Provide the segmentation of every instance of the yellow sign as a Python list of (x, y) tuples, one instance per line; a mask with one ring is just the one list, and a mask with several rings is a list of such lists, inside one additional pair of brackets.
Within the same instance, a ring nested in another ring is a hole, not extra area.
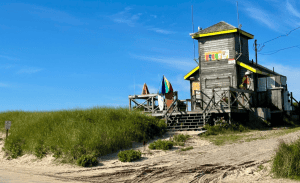
[(206, 52), (205, 53), (205, 60), (208, 61), (216, 60), (227, 59), (229, 58), (229, 50), (218, 50), (220, 51)]

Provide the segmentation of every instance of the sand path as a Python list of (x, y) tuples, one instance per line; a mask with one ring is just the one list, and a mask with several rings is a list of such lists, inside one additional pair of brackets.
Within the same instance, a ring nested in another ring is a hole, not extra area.
[[(181, 147), (175, 146), (170, 151), (151, 150), (149, 155), (149, 149), (144, 149), (142, 143), (133, 143), (133, 149), (139, 149), (144, 153), (139, 161), (123, 163), (117, 160), (117, 153), (110, 154), (99, 159), (100, 162), (98, 166), (90, 168), (86, 168), (69, 165), (56, 164), (53, 162), (54, 158), (49, 155), (41, 160), (37, 160), (33, 155), (25, 155), (16, 159), (10, 160), (3, 158), (4, 152), (0, 152), (0, 181), (12, 183), (19, 182), (52, 182), (56, 183), (61, 182), (139, 182), (203, 182), (264, 182), (268, 183), (291, 182), (298, 182), (285, 179), (275, 179), (269, 174), (270, 166), (270, 160), (278, 145), (278, 140), (281, 139), (288, 143), (295, 141), (300, 135), (300, 131), (277, 137), (252, 141), (229, 144), (222, 146), (217, 146), (196, 135), (200, 132), (179, 132), (181, 133), (193, 135), (186, 143), (185, 147), (193, 146), (192, 150), (181, 152), (176, 151)], [(271, 131), (258, 132), (257, 135), (262, 136), (268, 136), (281, 130), (269, 130)], [(167, 140), (176, 133), (169, 132), (160, 139)], [(3, 140), (0, 140), (0, 151), (3, 146)], [(257, 167), (262, 164), (265, 168), (261, 170)], [(158, 137), (148, 142), (150, 143), (158, 139)]]

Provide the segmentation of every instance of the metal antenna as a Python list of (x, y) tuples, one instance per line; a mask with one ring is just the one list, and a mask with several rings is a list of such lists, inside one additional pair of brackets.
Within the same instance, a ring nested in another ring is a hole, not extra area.
[[(193, 16), (193, 5), (191, 6), (192, 12), (192, 30), (194, 34), (194, 29)], [(195, 43), (193, 38), (193, 40), (194, 54), (194, 60), (198, 65), (197, 59), (195, 57)]]
[[(239, 55), (236, 59), (236, 60), (242, 55), (241, 46), (240, 33), (240, 29), (239, 31), (239, 43), (240, 51)], [(237, 2), (237, 16), (238, 24), (238, 28), (241, 29), (241, 25), (239, 23), (239, 19), (238, 6), (238, 0)]]

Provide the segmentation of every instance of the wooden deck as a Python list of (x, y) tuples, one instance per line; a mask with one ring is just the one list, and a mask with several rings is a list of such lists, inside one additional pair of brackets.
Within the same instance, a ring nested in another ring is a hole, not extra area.
[[(178, 95), (177, 91), (174, 91), (173, 102), (168, 108), (165, 104), (164, 111), (160, 111), (156, 103), (158, 94), (140, 95), (129, 96), (129, 108), (131, 111), (131, 102), (136, 103), (136, 108), (143, 108), (144, 112), (155, 117), (157, 117), (165, 119), (169, 130), (196, 130), (202, 128), (208, 121), (212, 122), (211, 116), (217, 114), (221, 114), (228, 115), (229, 123), (231, 123), (231, 113), (247, 113), (248, 110), (250, 110), (250, 99), (251, 95), (245, 95), (253, 93), (252, 91), (236, 89), (231, 87), (226, 89), (220, 90), (212, 89), (212, 95), (208, 95), (202, 92), (202, 96), (207, 98), (205, 100), (197, 99), (178, 100)], [(198, 102), (200, 107), (191, 111), (188, 111), (188, 102), (191, 102), (191, 100), (194, 100), (194, 102)], [(141, 103), (140, 100), (145, 100)]]

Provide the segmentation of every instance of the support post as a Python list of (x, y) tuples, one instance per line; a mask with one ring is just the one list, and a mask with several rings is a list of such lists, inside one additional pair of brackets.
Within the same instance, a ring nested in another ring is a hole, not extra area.
[[(255, 100), (254, 105), (256, 107), (258, 107), (258, 96), (257, 92), (258, 82), (258, 74), (254, 73), (254, 102)], [(255, 38), (255, 52), (256, 66), (257, 68), (257, 41)]]
[(187, 113), (188, 109), (188, 104), (189, 104), (187, 100), (186, 102), (186, 110), (185, 110)]
[(6, 140), (8, 137), (8, 129), (6, 129)]
[(228, 94), (228, 100), (229, 112), (231, 112), (231, 93), (229, 89)]
[(129, 111), (131, 111), (131, 99), (129, 99)]
[(256, 64), (257, 66), (257, 40), (255, 38), (255, 52)]
[(213, 102), (212, 100), (214, 106), (215, 104), (215, 90), (213, 88), (212, 92), (213, 92), (212, 98), (213, 96)]
[(154, 111), (154, 97), (152, 97), (152, 114)]

